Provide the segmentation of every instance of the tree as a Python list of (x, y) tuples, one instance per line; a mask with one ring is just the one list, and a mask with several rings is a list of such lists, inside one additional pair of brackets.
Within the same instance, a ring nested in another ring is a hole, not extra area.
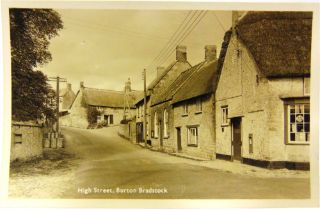
[(100, 113), (97, 109), (97, 108), (92, 106), (88, 106), (87, 111), (87, 119), (89, 123), (89, 125), (91, 125), (97, 123), (97, 118), (100, 114)]
[(41, 118), (44, 115), (52, 115), (50, 107), (46, 106), (46, 101), (48, 97), (50, 87), (47, 82), (47, 76), (43, 74), (43, 72), (35, 70), (36, 67), (43, 65), (52, 60), (51, 54), (48, 49), (50, 41), (50, 39), (58, 35), (58, 31), (63, 28), (63, 26), (60, 15), (55, 11), (51, 9), (10, 9), (10, 27), (11, 49), (12, 88), (12, 118), (15, 120), (33, 120)]

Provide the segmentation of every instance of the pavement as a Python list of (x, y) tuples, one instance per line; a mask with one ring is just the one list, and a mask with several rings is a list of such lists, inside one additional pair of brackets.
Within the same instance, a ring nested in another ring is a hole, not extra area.
[(64, 191), (58, 196), (64, 198), (147, 198), (159, 199), (163, 198), (174, 199), (184, 198), (189, 199), (227, 198), (240, 199), (282, 199), (286, 198), (297, 199), (310, 198), (310, 189), (309, 172), (301, 171), (277, 170), (269, 170), (222, 160), (200, 161), (173, 156), (159, 152), (155, 152), (132, 143), (118, 136), (117, 132), (118, 126), (93, 130), (70, 128), (62, 128), (66, 141), (65, 149), (67, 153), (73, 154), (78, 158), (70, 160), (75, 167), (72, 171), (74, 179), (65, 184)]

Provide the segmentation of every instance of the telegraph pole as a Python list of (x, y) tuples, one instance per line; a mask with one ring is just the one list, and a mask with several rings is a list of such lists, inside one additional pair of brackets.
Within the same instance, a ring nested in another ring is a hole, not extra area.
[(146, 96), (147, 98), (146, 82), (146, 70), (145, 68), (143, 72), (144, 88), (144, 126), (143, 131), (144, 129), (144, 135), (145, 147), (147, 147), (147, 103)]
[(55, 77), (49, 77), (49, 81), (56, 81), (56, 117), (57, 115), (56, 120), (57, 118), (56, 127), (56, 131), (59, 136), (59, 105), (60, 97), (59, 99), (60, 93), (60, 82), (66, 82), (68, 81), (64, 78), (60, 78), (59, 76)]

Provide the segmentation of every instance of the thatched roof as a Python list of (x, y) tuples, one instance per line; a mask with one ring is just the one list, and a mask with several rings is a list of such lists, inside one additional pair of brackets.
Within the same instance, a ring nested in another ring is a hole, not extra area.
[(178, 91), (179, 87), (194, 73), (204, 62), (203, 62), (196, 65), (181, 73), (172, 84), (162, 90), (158, 93), (153, 96), (152, 98), (151, 105), (155, 105), (163, 102), (168, 101), (172, 99), (174, 94)]
[(312, 12), (248, 12), (239, 22), (236, 27), (237, 33), (240, 40), (244, 43), (251, 53), (260, 70), (265, 76), (270, 78), (275, 77), (289, 77), (309, 75), (310, 71), (311, 45), (312, 21)]
[(188, 61), (184, 62), (179, 61), (175, 61), (171, 63), (164, 71), (149, 84), (147, 88), (148, 90), (152, 90), (167, 74), (170, 71), (177, 68), (187, 68), (191, 67), (190, 63)]
[(211, 93), (213, 93), (216, 86), (218, 76), (217, 71), (217, 66), (218, 62), (219, 61), (215, 60), (213, 61), (204, 63), (196, 69), (194, 73), (189, 77), (187, 79), (180, 87), (173, 97), (172, 101), (172, 105), (173, 104), (190, 99)]
[[(109, 107), (116, 108), (120, 108), (124, 106), (124, 91), (120, 91), (108, 90), (101, 89), (89, 88), (85, 87), (83, 90), (83, 97), (84, 101), (87, 105), (96, 106)], [(141, 94), (141, 91), (131, 91), (129, 94), (129, 103), (130, 107), (134, 108), (134, 103), (138, 95)]]

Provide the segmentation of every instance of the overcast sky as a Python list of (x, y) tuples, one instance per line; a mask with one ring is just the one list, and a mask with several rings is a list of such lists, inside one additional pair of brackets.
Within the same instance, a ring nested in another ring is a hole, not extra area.
[[(59, 76), (67, 79), (71, 84), (74, 91), (78, 91), (80, 81), (84, 81), (85, 86), (88, 87), (118, 90), (123, 90), (125, 81), (130, 77), (132, 82), (132, 89), (143, 90), (142, 70), (147, 67), (159, 53), (187, 16), (189, 11), (149, 10), (57, 10), (61, 15), (64, 27), (60, 32), (58, 36), (52, 39), (49, 49), (52, 54), (52, 61), (40, 69), (50, 76)], [(188, 61), (194, 65), (204, 60), (204, 46), (210, 44), (217, 45), (219, 53), (225, 30), (231, 26), (231, 11), (209, 11), (189, 35), (181, 44), (186, 45)], [(148, 84), (156, 75), (155, 67), (147, 70), (147, 78)], [(176, 59), (174, 52), (167, 61), (161, 65), (166, 66)], [(61, 84), (63, 88), (67, 84)], [(216, 20), (219, 19), (220, 23)]]

